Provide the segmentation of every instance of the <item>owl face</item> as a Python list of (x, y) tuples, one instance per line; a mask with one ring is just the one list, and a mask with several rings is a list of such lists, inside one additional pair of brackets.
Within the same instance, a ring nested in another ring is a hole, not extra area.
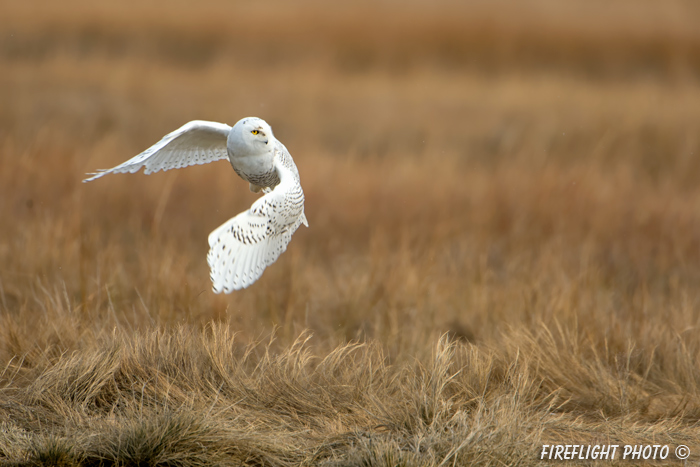
[(248, 117), (238, 121), (232, 129), (230, 139), (236, 152), (259, 153), (267, 152), (271, 149), (274, 138), (271, 127), (262, 119), (255, 117)]

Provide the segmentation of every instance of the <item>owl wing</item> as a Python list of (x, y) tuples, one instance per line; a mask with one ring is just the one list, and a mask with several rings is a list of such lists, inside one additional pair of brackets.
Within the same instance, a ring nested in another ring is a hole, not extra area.
[(237, 215), (212, 232), (209, 236), (210, 251), (207, 256), (214, 293), (223, 291), (227, 293), (247, 287), (260, 278), (265, 268), (275, 262), (286, 249), (292, 235), (302, 223), (308, 226), (304, 213), (304, 196), (297, 176), (276, 157), (275, 166), (281, 182), (272, 190), (255, 202), (250, 209)]
[(232, 127), (222, 123), (194, 120), (167, 135), (157, 143), (133, 158), (111, 169), (103, 170), (87, 175), (93, 175), (82, 182), (89, 182), (110, 173), (134, 173), (145, 167), (144, 173), (149, 174), (157, 171), (203, 164), (227, 158), (227, 137)]

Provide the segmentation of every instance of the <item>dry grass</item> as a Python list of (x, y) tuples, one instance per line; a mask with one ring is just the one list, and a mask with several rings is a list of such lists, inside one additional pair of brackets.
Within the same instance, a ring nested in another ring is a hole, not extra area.
[[(319, 2), (265, 4), (253, 14), (272, 32), (257, 35), (250, 4), (211, 1), (196, 9), (186, 2), (77, 2), (61, 3), (0, 2), (0, 224), (0, 465), (211, 465), (535, 465), (543, 442), (690, 445), (696, 463), (700, 444), (700, 44), (697, 2), (644, 0), (609, 2), (539, 0), (432, 4), (357, 3), (332, 9)], [(252, 288), (225, 297), (211, 294), (205, 257), (208, 233), (256, 199), (224, 163), (155, 175), (111, 176), (89, 185), (80, 184), (82, 173), (119, 164), (188, 120), (196, 118), (232, 122), (248, 114), (265, 118), (296, 158), (306, 195), (310, 229), (299, 229), (286, 252)]]

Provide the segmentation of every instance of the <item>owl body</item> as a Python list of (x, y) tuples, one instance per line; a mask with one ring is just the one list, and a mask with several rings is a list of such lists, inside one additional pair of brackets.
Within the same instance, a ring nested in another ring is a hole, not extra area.
[(269, 170), (266, 164), (260, 163), (262, 162), (255, 158), (251, 159), (246, 157), (240, 157), (230, 163), (238, 176), (247, 181), (252, 185), (262, 188), (273, 188), (279, 184), (279, 178), (273, 166)]

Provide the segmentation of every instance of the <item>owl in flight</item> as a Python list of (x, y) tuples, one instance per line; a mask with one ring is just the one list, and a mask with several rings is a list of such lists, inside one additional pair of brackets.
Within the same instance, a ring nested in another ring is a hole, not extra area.
[(202, 164), (228, 158), (235, 172), (249, 183), (250, 190), (255, 193), (263, 191), (264, 195), (253, 203), (250, 209), (237, 215), (213, 231), (208, 237), (210, 249), (207, 256), (214, 293), (229, 293), (249, 286), (260, 278), (265, 268), (275, 262), (286, 249), (292, 235), (301, 224), (308, 225), (304, 212), (304, 198), (297, 167), (285, 146), (274, 137), (271, 127), (264, 120), (254, 117), (240, 119), (232, 128), (226, 124), (204, 121), (192, 121), (171, 133), (142, 153), (111, 169), (98, 171), (82, 182), (89, 182), (110, 173), (134, 173), (145, 166), (145, 174), (176, 168)]

